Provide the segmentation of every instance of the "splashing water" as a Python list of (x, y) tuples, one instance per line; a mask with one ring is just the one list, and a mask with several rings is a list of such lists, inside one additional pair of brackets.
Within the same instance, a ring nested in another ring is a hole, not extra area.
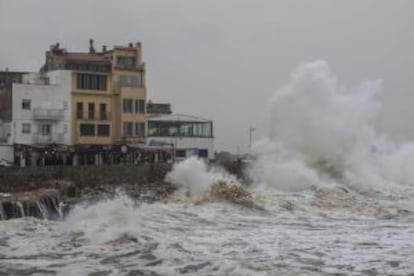
[(174, 185), (178, 188), (178, 193), (192, 197), (198, 197), (210, 190), (212, 185), (220, 181), (237, 184), (236, 178), (229, 174), (218, 168), (208, 168), (206, 163), (203, 160), (196, 157), (191, 157), (175, 165), (172, 171), (166, 175), (166, 180)]
[(258, 183), (263, 183), (282, 190), (297, 191), (321, 186), (344, 185), (358, 191), (371, 194), (392, 195), (407, 195), (407, 192), (412, 193), (414, 185), (414, 146), (410, 144), (396, 146), (383, 135), (378, 135), (373, 127), (381, 106), (376, 97), (381, 87), (381, 81), (365, 82), (352, 89), (341, 88), (327, 63), (322, 60), (301, 65), (292, 75), (289, 83), (276, 92), (271, 101), (271, 125), (269, 137), (254, 145), (258, 160), (251, 168), (252, 178)]
[[(268, 137), (258, 142), (254, 148), (257, 159), (249, 170), (254, 183), (248, 187), (240, 186), (236, 178), (217, 168), (210, 168), (203, 161), (193, 157), (175, 165), (165, 179), (178, 188), (176, 196), (193, 199), (188, 201), (171, 199), (167, 202), (148, 204), (134, 200), (119, 192), (114, 198), (89, 205), (77, 205), (64, 221), (52, 221), (24, 218), (0, 222), (0, 274), (11, 275), (25, 274), (96, 275), (364, 275), (408, 275), (414, 271), (414, 208), (411, 194), (414, 183), (414, 169), (411, 160), (414, 156), (414, 144), (397, 145), (375, 132), (373, 125), (380, 110), (380, 104), (375, 97), (380, 88), (380, 82), (366, 82), (353, 89), (340, 88), (327, 63), (322, 61), (301, 65), (292, 76), (290, 82), (276, 93), (271, 101), (272, 123)], [(199, 198), (207, 194), (225, 200), (210, 200), (203, 204), (197, 204)]]

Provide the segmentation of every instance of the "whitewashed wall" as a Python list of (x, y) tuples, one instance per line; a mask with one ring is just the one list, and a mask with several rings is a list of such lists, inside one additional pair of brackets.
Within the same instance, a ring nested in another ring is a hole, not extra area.
[[(45, 85), (38, 82), (39, 77), (32, 73), (24, 78), (24, 84), (13, 84), (12, 103), (12, 130), (13, 142), (17, 144), (34, 144), (40, 141), (38, 135), (42, 124), (46, 123), (51, 125), (52, 140), (46, 140), (41, 137), (44, 143), (54, 143), (70, 145), (72, 144), (70, 131), (71, 127), (71, 71), (66, 71), (58, 70), (56, 71), (48, 72), (49, 84)], [(44, 112), (48, 115), (48, 111), (59, 110), (63, 113), (62, 117), (58, 120), (40, 120), (34, 118), (35, 110), (39, 113)], [(30, 110), (26, 110), (22, 108), (22, 103), (23, 99), (28, 99), (32, 102)], [(29, 134), (22, 133), (22, 127), (23, 123), (30, 123), (31, 129)]]
[(14, 148), (12, 145), (6, 144), (0, 144), (0, 160), (4, 159), (8, 161), (13, 163), (14, 161)]

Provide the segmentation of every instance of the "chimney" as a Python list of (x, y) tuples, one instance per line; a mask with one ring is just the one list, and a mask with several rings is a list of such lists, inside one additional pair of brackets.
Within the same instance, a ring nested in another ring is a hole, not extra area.
[(141, 42), (137, 42), (136, 45), (137, 48), (141, 48)]
[(133, 47), (133, 43), (129, 43), (129, 47)]
[(93, 45), (94, 41), (95, 40), (91, 39), (89, 41), (89, 52), (90, 54), (94, 54), (96, 52)]
[(107, 50), (107, 47), (108, 46), (104, 45), (102, 47), (102, 51), (104, 54)]

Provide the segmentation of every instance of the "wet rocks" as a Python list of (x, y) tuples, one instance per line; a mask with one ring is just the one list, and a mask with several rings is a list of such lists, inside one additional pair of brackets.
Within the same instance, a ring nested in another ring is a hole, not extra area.
[(230, 183), (223, 181), (217, 181), (219, 182), (212, 184), (209, 194), (205, 195), (203, 199), (196, 203), (199, 204), (211, 200), (221, 200), (253, 208), (259, 208), (259, 206), (255, 204), (254, 200), (251, 194), (244, 189), (240, 186)]
[(28, 216), (32, 216), (44, 219), (60, 219), (77, 203), (98, 201), (103, 198), (112, 198), (120, 192), (124, 193), (139, 201), (152, 202), (157, 201), (165, 198), (175, 191), (174, 187), (170, 184), (162, 181), (170, 166), (166, 164), (149, 164), (140, 166), (103, 166), (79, 167), (21, 168), (4, 171), (0, 178), (0, 220)]
[(216, 182), (218, 183), (213, 184), (210, 191), (210, 195), (215, 197), (218, 198), (229, 200), (233, 200), (250, 199), (252, 198), (251, 194), (242, 188), (242, 187), (230, 184), (225, 183), (227, 182), (221, 181)]

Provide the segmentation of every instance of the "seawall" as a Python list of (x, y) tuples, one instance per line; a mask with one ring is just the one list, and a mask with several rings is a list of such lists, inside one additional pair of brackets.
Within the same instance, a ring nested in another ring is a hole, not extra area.
[(145, 164), (137, 166), (129, 165), (114, 165), (69, 167), (63, 166), (13, 168), (0, 168), (0, 219), (7, 219), (25, 216), (33, 216), (41, 218), (60, 218), (75, 204), (82, 201), (92, 201), (102, 198), (114, 196), (118, 188), (133, 197), (151, 201), (162, 199), (175, 190), (170, 184), (163, 181), (166, 174), (171, 168), (171, 164), (159, 163), (157, 164)]

